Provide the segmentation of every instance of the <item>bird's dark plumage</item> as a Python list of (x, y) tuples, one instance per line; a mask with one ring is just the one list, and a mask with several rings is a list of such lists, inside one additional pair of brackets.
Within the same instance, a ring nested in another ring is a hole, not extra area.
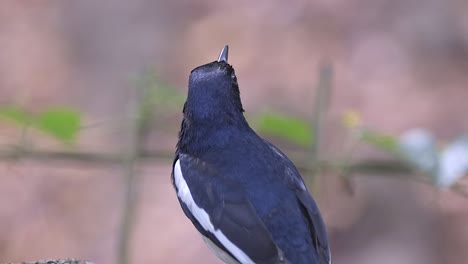
[(243, 110), (236, 76), (234, 70), (227, 62), (227, 49), (225, 48), (217, 61), (195, 68), (189, 78), (189, 88), (173, 169), (172, 178), (179, 200), (184, 212), (207, 241), (212, 244), (219, 257), (229, 263), (268, 263), (321, 264), (331, 263), (328, 242), (325, 227), (317, 206), (307, 189), (297, 169), (285, 155), (270, 143), (259, 137), (249, 126), (243, 115)]

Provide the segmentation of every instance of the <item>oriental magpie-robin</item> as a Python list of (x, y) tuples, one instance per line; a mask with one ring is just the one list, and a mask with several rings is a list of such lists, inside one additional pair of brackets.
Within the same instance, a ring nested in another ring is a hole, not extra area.
[(218, 60), (195, 68), (189, 76), (188, 96), (183, 109), (183, 118), (172, 173), (172, 180), (182, 209), (200, 233), (207, 244), (220, 259), (227, 263), (281, 263), (304, 264), (331, 264), (331, 258), (325, 226), (317, 206), (307, 189), (296, 167), (279, 149), (257, 135), (250, 127), (244, 117), (237, 80), (233, 67), (228, 64), (228, 45), (222, 51)]

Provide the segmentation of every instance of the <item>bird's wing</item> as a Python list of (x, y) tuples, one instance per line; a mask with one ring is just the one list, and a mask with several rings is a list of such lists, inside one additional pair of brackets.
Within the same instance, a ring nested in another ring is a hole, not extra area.
[(326, 232), (326, 228), (317, 206), (315, 202), (309, 193), (305, 190), (301, 189), (296, 189), (296, 195), (300, 203), (303, 207), (303, 212), (307, 219), (310, 227), (314, 245), (320, 260), (320, 264), (331, 264), (331, 256), (327, 236)]
[(326, 232), (326, 228), (316, 203), (308, 191), (302, 178), (294, 165), (286, 156), (283, 152), (266, 140), (264, 140), (274, 152), (279, 155), (287, 168), (286, 178), (289, 186), (290, 186), (295, 190), (297, 199), (302, 207), (302, 211), (308, 222), (314, 245), (321, 264), (331, 264), (331, 255)]
[(282, 254), (273, 241), (270, 233), (262, 221), (258, 216), (252, 204), (247, 200), (243, 190), (239, 184), (222, 179), (222, 175), (216, 175), (216, 171), (210, 166), (202, 161), (184, 154), (180, 154), (174, 164), (173, 175), (173, 181), (176, 188), (178, 197), (184, 211), (201, 233), (219, 247), (242, 263), (282, 263)]

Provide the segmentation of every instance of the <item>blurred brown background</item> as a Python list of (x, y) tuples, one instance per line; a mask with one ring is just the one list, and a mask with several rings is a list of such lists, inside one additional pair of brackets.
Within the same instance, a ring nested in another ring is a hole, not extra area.
[[(50, 139), (39, 137), (34, 144), (47, 148), (113, 152), (125, 152), (130, 141), (128, 121), (129, 110), (134, 102), (134, 80), (146, 71), (154, 71), (164, 81), (185, 92), (188, 75), (192, 68), (216, 59), (219, 51), (226, 44), (230, 45), (230, 61), (236, 69), (245, 109), (251, 114), (270, 108), (308, 118), (312, 109), (317, 66), (321, 60), (331, 61), (335, 72), (323, 151), (330, 155), (340, 152), (338, 142), (344, 133), (339, 124), (342, 113), (350, 109), (360, 112), (367, 125), (396, 135), (412, 127), (427, 127), (443, 141), (467, 131), (468, 89), (468, 2), (461, 0), (393, 0), (241, 1), (154, 1), (144, 0), (122, 1), (26, 1), (4, 0), (0, 4), (0, 104), (19, 104), (34, 112), (51, 105), (71, 106), (80, 110), (88, 127), (82, 130), (76, 147), (65, 147)], [(105, 166), (93, 163), (19, 159), (0, 162), (0, 262), (72, 257), (92, 260), (96, 263), (116, 263), (118, 233), (124, 196), (123, 174), (121, 165)], [(325, 175), (320, 183), (318, 200), (328, 227), (334, 264), (406, 263), (411, 264), (468, 263), (468, 201), (450, 192), (435, 192), (431, 186), (385, 177), (356, 177), (354, 196), (346, 194), (334, 175)], [(154, 162), (142, 162), (138, 168), (138, 199), (135, 214), (135, 230), (130, 240), (130, 263), (219, 263), (206, 247), (180, 209), (170, 182), (171, 159)], [(174, 113), (152, 133), (148, 144), (157, 149), (174, 151), (181, 114)], [(11, 143), (20, 140), (21, 132), (10, 125), (0, 124), (0, 143)], [(372, 151), (364, 148), (359, 151), (359, 158), (374, 155)]]

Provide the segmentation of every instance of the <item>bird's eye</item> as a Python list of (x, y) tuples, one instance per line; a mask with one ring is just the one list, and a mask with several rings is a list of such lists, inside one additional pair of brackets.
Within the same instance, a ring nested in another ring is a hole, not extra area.
[(234, 72), (232, 72), (231, 75), (231, 81), (233, 85), (233, 87), (238, 85), (237, 82), (237, 78)]

